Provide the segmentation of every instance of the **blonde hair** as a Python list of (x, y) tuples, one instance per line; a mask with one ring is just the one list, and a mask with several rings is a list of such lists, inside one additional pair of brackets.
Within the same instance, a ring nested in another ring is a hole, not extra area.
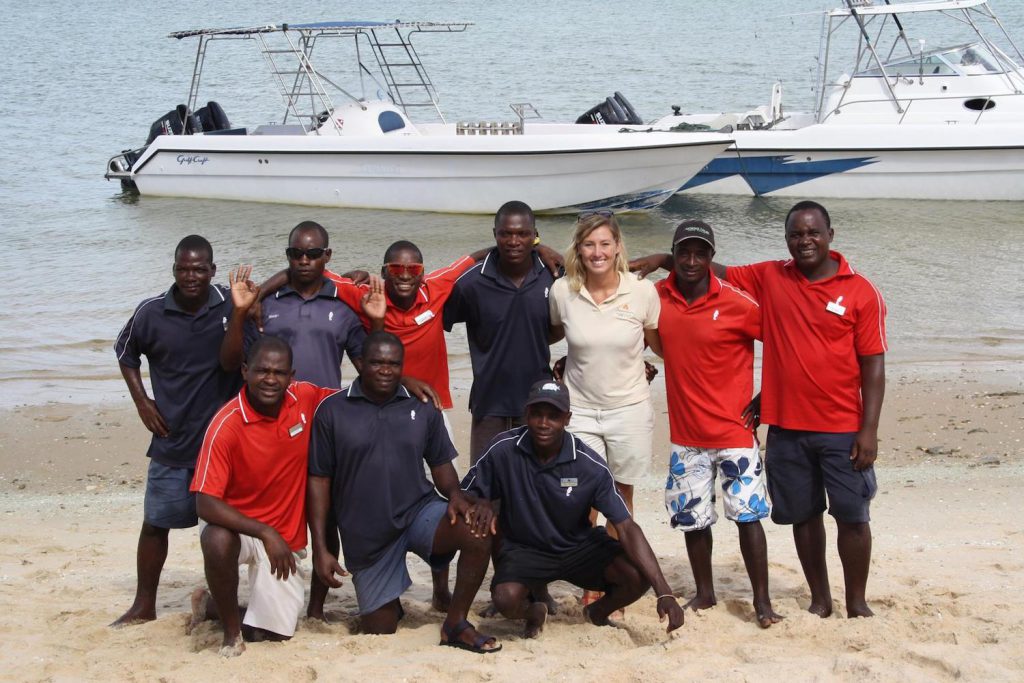
[(627, 251), (620, 228), (614, 215), (594, 214), (584, 214), (578, 219), (571, 243), (565, 254), (565, 268), (567, 280), (572, 291), (579, 292), (585, 283), (587, 274), (585, 266), (579, 255), (580, 244), (585, 240), (596, 230), (601, 227), (607, 227), (620, 248), (614, 258), (613, 266), (616, 272), (629, 274)]

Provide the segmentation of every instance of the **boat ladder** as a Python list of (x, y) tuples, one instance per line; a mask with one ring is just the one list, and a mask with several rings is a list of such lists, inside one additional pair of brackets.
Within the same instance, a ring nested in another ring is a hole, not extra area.
[(322, 78), (310, 61), (309, 55), (312, 49), (312, 42), (306, 32), (299, 32), (299, 39), (293, 40), (293, 31), (284, 30), (282, 34), (288, 47), (281, 47), (268, 43), (263, 34), (255, 34), (259, 49), (278, 85), (286, 106), (283, 124), (287, 124), (290, 115), (308, 131), (319, 130), (324, 117), (334, 110), (334, 105), (324, 86)]
[(439, 97), (436, 89), (425, 69), (411, 41), (411, 34), (417, 31), (409, 31), (404, 34), (398, 27), (385, 29), (375, 29), (369, 32), (369, 43), (394, 103), (403, 109), (407, 115), (411, 116), (410, 109), (421, 108), (432, 108), (441, 121), (446, 121), (439, 107)]

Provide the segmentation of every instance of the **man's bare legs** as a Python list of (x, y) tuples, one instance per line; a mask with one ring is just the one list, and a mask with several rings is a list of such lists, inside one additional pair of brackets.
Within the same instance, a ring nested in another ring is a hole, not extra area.
[[(220, 652), (221, 656), (236, 656), (241, 654), (245, 649), (241, 631), (241, 616), (238, 603), (238, 561), (240, 550), (240, 540), (237, 534), (225, 528), (209, 524), (201, 533), (201, 547), (203, 552), (205, 573), (216, 614), (221, 620), (224, 635)], [(197, 619), (194, 613), (193, 620)]]
[(525, 619), (524, 638), (535, 638), (541, 633), (548, 614), (548, 607), (545, 601), (539, 600), (531, 600), (531, 590), (527, 585), (515, 582), (505, 582), (495, 586), (492, 596), (494, 606), (503, 616), (509, 619)]
[(600, 626), (609, 625), (609, 618), (613, 613), (638, 600), (651, 587), (640, 573), (638, 568), (630, 562), (625, 555), (618, 555), (608, 566), (605, 571), (604, 576), (609, 586), (601, 598), (589, 605), (584, 607), (585, 618), (593, 624)]
[(695, 611), (710, 608), (717, 604), (713, 583), (712, 563), (713, 536), (711, 526), (702, 529), (684, 532), (688, 556), (696, 586), (695, 596), (684, 604), (684, 609), (689, 608)]
[(109, 625), (116, 628), (137, 623), (155, 620), (156, 598), (160, 576), (168, 554), (168, 545), (169, 529), (157, 527), (143, 521), (139, 537), (137, 551), (137, 589), (133, 605), (121, 616)]
[(838, 549), (844, 573), (847, 614), (849, 618), (875, 616), (866, 602), (865, 594), (870, 565), (872, 538), (869, 523), (844, 523), (837, 520), (838, 536)]
[[(623, 499), (632, 518), (634, 509), (633, 502), (634, 486), (616, 481), (614, 483), (616, 490)], [(582, 602), (585, 607), (593, 603), (600, 598), (600, 592), (585, 590), (583, 596)], [(607, 528), (608, 535), (613, 539), (617, 539), (617, 531), (609, 524)], [(592, 509), (590, 515), (591, 525), (596, 525), (596, 521), (598, 515), (597, 511)]]
[[(324, 607), (329, 588), (314, 571), (310, 583), (310, 596), (307, 611), (307, 617), (326, 621)], [(325, 527), (326, 543), (328, 549), (334, 557), (340, 557), (340, 539), (336, 523), (333, 518), (329, 518)]]
[(826, 539), (822, 512), (805, 521), (793, 525), (793, 537), (804, 574), (811, 592), (811, 602), (807, 610), (823, 618), (831, 616), (833, 608), (825, 557)]
[(762, 628), (767, 628), (784, 618), (773, 611), (771, 603), (769, 589), (766, 536), (759, 520), (752, 522), (737, 522), (741, 552), (753, 591), (753, 604), (758, 622)]

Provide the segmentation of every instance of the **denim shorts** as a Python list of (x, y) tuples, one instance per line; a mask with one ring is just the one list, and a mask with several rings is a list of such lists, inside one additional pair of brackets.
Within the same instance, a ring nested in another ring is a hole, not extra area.
[(187, 468), (173, 468), (150, 459), (144, 502), (144, 521), (152, 526), (165, 529), (175, 529), (190, 528), (199, 524), (196, 509), (195, 494), (190, 491), (194, 470)]

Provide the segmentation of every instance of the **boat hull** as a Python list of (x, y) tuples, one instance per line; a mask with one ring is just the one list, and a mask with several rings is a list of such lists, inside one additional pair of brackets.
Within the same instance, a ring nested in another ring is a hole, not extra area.
[(883, 126), (879, 125), (847, 126), (820, 124), (797, 130), (736, 131), (736, 145), (717, 157), (682, 188), (682, 192), (800, 197), (952, 199), (956, 200), (1024, 200), (1024, 126), (983, 125), (969, 126)]
[(433, 136), (368, 140), (339, 137), (251, 136), (159, 136), (136, 163), (131, 176), (142, 195), (219, 199), (324, 206), (492, 214), (503, 202), (517, 198), (543, 213), (565, 213), (597, 208), (632, 210), (657, 207), (732, 142), (728, 137), (711, 134), (689, 135), (685, 140), (673, 133), (594, 135), (552, 135), (438, 139)]

